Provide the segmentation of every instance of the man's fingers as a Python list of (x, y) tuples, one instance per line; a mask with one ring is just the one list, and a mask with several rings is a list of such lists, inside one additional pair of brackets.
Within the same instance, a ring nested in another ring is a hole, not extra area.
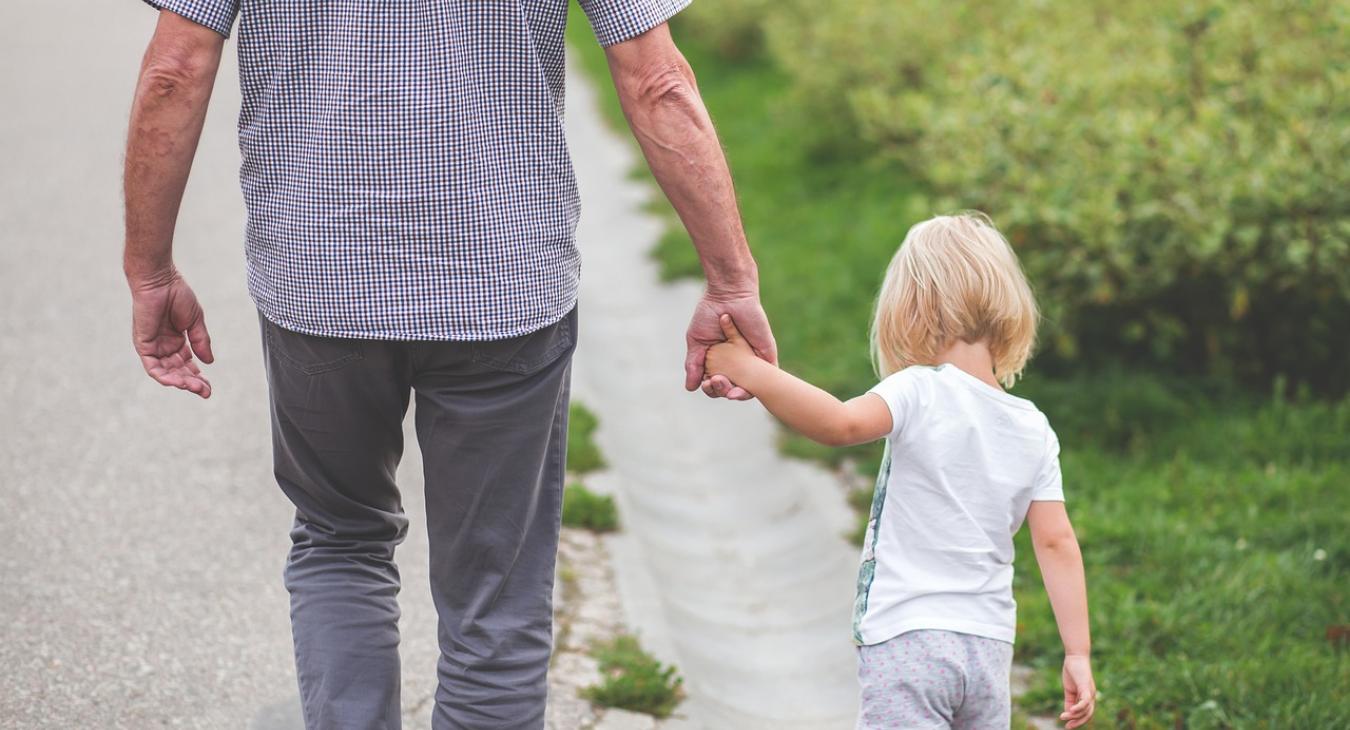
[(768, 333), (764, 342), (756, 344), (753, 347), (757, 356), (766, 361), (776, 366), (778, 365), (778, 355), (776, 346), (776, 342), (771, 333)]
[(729, 380), (723, 375), (711, 375), (704, 383), (703, 389), (705, 394), (713, 398), (717, 398), (726, 397), (728, 393), (733, 387)]
[(203, 378), (197, 377), (189, 380), (189, 387), (186, 389), (204, 399), (209, 399), (212, 391), (209, 381)]
[(161, 385), (191, 392), (205, 399), (210, 397), (212, 389), (208, 380), (199, 374), (191, 360), (185, 361), (177, 353), (166, 358), (142, 357), (143, 366), (147, 374), (154, 380)]
[(754, 397), (748, 391), (738, 386), (732, 386), (730, 390), (725, 395), (726, 398), (737, 401), (746, 401), (751, 399)]
[(705, 364), (707, 347), (691, 340), (688, 343), (688, 348), (685, 365), (686, 375), (685, 387), (688, 392), (699, 388), (704, 379)]
[(214, 361), (209, 333), (205, 324), (204, 315), (200, 313), (194, 322), (187, 330), (187, 339), (195, 356), (203, 362), (209, 364)]

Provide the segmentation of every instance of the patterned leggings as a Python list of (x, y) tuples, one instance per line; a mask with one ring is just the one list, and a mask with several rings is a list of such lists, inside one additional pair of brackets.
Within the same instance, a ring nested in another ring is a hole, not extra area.
[(861, 706), (857, 730), (963, 730), (997, 730), (1009, 728), (1011, 711), (1009, 683), (1013, 644), (987, 638), (947, 631), (921, 630), (904, 633), (883, 643), (859, 647), (859, 678), (861, 686)]

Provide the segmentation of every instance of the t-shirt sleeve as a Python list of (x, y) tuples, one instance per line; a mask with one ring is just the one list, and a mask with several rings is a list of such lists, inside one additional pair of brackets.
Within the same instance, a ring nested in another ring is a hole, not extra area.
[(691, 0), (579, 0), (579, 4), (589, 19), (596, 37), (602, 46), (611, 46), (633, 38), (667, 21), (690, 4)]
[(1046, 452), (1042, 466), (1032, 491), (1032, 501), (1065, 501), (1060, 463), (1060, 447), (1056, 434), (1047, 425), (1047, 437)]
[(894, 438), (900, 434), (906, 422), (910, 421), (917, 407), (919, 371), (912, 367), (889, 376), (872, 388), (869, 392), (880, 396), (888, 406), (892, 419), (892, 428), (887, 438)]
[(239, 8), (239, 0), (144, 0), (147, 4), (159, 10), (167, 10), (216, 32), (222, 36), (228, 38)]

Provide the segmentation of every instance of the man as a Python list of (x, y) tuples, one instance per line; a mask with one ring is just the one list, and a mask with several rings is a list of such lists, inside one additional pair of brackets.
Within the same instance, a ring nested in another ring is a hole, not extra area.
[[(175, 222), (225, 40), (237, 17), (243, 103), (239, 119), (249, 289), (259, 309), (271, 403), (276, 479), (297, 508), (285, 581), (290, 592), (296, 660), (306, 725), (311, 728), (393, 728), (399, 726), (398, 575), (392, 557), (408, 526), (393, 477), (403, 448), (401, 425), (411, 393), (417, 394), (416, 428), (425, 463), (433, 593), (440, 618), (435, 728), (541, 728), (551, 641), (551, 597), (564, 465), (569, 369), (576, 324), (578, 195), (562, 132), (564, 0), (439, 0), (428, 2), (213, 0), (147, 0), (162, 12), (136, 87), (126, 158), (126, 274), (133, 295), (133, 341), (147, 373), (160, 383), (210, 397), (211, 385), (196, 363), (214, 359), (202, 309), (171, 258)], [(689, 0), (581, 0), (607, 56), (626, 113), (656, 178), (684, 222), (701, 257), (708, 284), (687, 332), (686, 387), (716, 396), (749, 397), (724, 380), (703, 380), (706, 347), (721, 339), (718, 316), (728, 312), (766, 360), (776, 357), (723, 155), (689, 69), (664, 23)]]

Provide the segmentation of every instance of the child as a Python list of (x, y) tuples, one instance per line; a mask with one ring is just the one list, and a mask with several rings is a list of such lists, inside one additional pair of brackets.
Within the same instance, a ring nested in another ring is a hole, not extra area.
[(931, 219), (912, 227), (890, 265), (879, 295), (873, 327), (873, 359), (885, 379), (869, 392), (846, 403), (756, 357), (728, 317), (721, 318), (727, 341), (709, 349), (707, 376), (720, 374), (750, 392), (789, 427), (825, 445), (841, 446), (888, 439), (865, 538), (854, 616), (861, 688), (860, 728), (1008, 728), (1011, 713), (1009, 682), (1015, 626), (1015, 604), (1012, 593), (1013, 536), (1026, 520), (1066, 652), (1063, 670), (1065, 710), (1059, 717), (1072, 729), (1087, 723), (1094, 711), (1095, 689), (1089, 661), (1090, 643), (1084, 573), (1077, 541), (1064, 507), (1056, 435), (1033, 403), (1005, 392), (1022, 371), (1032, 349), (1038, 315), (1034, 299), (1011, 247), (985, 216), (968, 214)]

